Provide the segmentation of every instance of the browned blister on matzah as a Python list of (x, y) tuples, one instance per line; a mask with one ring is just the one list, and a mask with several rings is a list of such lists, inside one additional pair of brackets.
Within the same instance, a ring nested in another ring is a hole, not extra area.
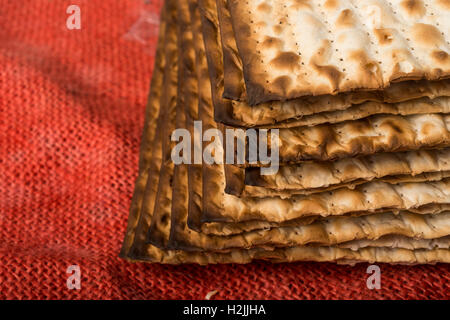
[(353, 0), (281, 1), (252, 0), (248, 1), (228, 0), (235, 37), (240, 56), (242, 60), (248, 102), (254, 104), (272, 100), (285, 100), (307, 95), (333, 94), (358, 90), (375, 90), (387, 87), (393, 82), (415, 79), (437, 80), (447, 78), (450, 72), (449, 43), (449, 6), (439, 1), (426, 6), (420, 1), (414, 6), (409, 5), (404, 1), (393, 1), (375, 0), (362, 2)]

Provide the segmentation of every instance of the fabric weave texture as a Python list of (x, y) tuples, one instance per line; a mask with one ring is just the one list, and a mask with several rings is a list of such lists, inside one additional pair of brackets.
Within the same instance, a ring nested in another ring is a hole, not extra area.
[[(160, 1), (128, 0), (0, 0), (0, 194), (0, 299), (204, 299), (208, 292), (218, 290), (212, 299), (450, 299), (450, 266), (442, 264), (431, 266), (393, 266), (381, 264), (381, 290), (369, 290), (366, 285), (368, 265), (342, 266), (329, 263), (307, 263), (273, 264), (260, 262), (247, 265), (175, 266), (126, 262), (118, 257), (125, 230), (136, 175), (139, 147), (156, 46)], [(71, 290), (66, 286), (67, 267), (78, 264), (81, 271), (81, 290)], [(67, 30), (67, 8), (75, 3), (81, 9), (81, 30)]]

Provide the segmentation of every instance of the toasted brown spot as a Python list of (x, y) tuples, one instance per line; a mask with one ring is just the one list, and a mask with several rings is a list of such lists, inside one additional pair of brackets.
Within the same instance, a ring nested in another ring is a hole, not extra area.
[(405, 0), (401, 2), (401, 7), (405, 9), (410, 15), (417, 17), (419, 17), (423, 16), (426, 12), (426, 10), (422, 1), (420, 0)]
[(346, 9), (342, 11), (338, 18), (336, 22), (336, 25), (342, 27), (352, 27), (354, 24), (354, 18), (352, 12), (350, 11), (352, 10)]
[(384, 45), (388, 44), (392, 42), (393, 38), (392, 34), (391, 29), (387, 29), (381, 28), (383, 29), (375, 29), (374, 32), (375, 36), (376, 36), (379, 43), (379, 44)]
[(441, 6), (441, 7), (446, 9), (450, 9), (450, 0), (438, 0), (437, 3), (437, 5)]
[(325, 8), (328, 9), (333, 9), (337, 7), (338, 3), (338, 1), (336, 0), (327, 0), (324, 5)]
[(433, 51), (432, 53), (432, 57), (437, 61), (441, 63), (448, 63), (450, 59), (449, 58), (449, 54), (447, 52), (443, 51)]
[(350, 128), (361, 135), (367, 134), (372, 131), (372, 127), (369, 121), (365, 120), (363, 121), (357, 121), (351, 122), (351, 124)]
[(277, 49), (281, 49), (283, 45), (283, 41), (280, 38), (270, 37), (268, 35), (262, 43), (262, 48), (268, 49), (273, 48)]
[(266, 27), (267, 25), (268, 24), (264, 21), (259, 21), (257, 22), (253, 25), (257, 28), (260, 28), (261, 29)]
[(248, 24), (239, 24), (237, 32), (238, 32), (246, 37), (251, 37), (252, 33), (252, 30), (250, 25)]
[(381, 80), (380, 68), (377, 62), (369, 59), (365, 51), (361, 50), (354, 50), (349, 54), (349, 59), (354, 61), (358, 63), (362, 74), (361, 78), (371, 82), (376, 82), (380, 84)]
[(435, 128), (433, 124), (429, 123), (425, 123), (421, 129), (421, 134), (423, 134), (425, 136), (429, 135), (434, 129), (435, 131)]
[(280, 91), (284, 93), (282, 94), (286, 94), (287, 93), (289, 88), (291, 85), (292, 81), (290, 77), (288, 76), (279, 76), (281, 77), (277, 77), (272, 83), (273, 86), (276, 91)]
[(310, 1), (308, 0), (295, 0), (293, 4), (292, 6), (291, 4), (291, 8), (296, 10), (301, 9), (311, 9)]
[(272, 8), (267, 2), (264, 2), (260, 4), (257, 8), (258, 11), (261, 11), (267, 13), (271, 12)]
[(341, 81), (343, 77), (343, 74), (335, 67), (331, 65), (327, 65), (323, 66), (312, 63), (313, 68), (321, 75), (327, 78), (332, 86), (333, 90), (337, 90)]
[(169, 217), (167, 213), (164, 213), (166, 214), (162, 214), (164, 215), (162, 216), (160, 222), (161, 220), (162, 225), (167, 225), (169, 220)]
[(281, 52), (277, 57), (272, 60), (271, 59), (271, 64), (277, 68), (291, 70), (295, 69), (293, 68), (298, 65), (300, 61), (300, 57), (298, 54), (291, 52)]
[[(401, 66), (401, 62), (406, 61), (413, 61), (414, 59), (410, 51), (404, 48), (400, 49), (395, 49), (391, 51), (391, 55), (392, 59), (395, 64), (392, 70), (392, 76), (391, 80), (396, 78), (398, 74), (402, 74), (405, 72)], [(413, 72), (415, 72), (415, 68), (413, 66), (413, 71), (408, 73), (411, 77)]]
[(315, 64), (316, 65), (327, 65), (329, 60), (331, 56), (332, 48), (330, 40), (324, 39), (326, 40), (322, 40), (322, 46), (318, 49), (316, 53), (313, 57), (311, 63)]
[(283, 31), (283, 27), (279, 24), (275, 24), (277, 25), (273, 26), (273, 30), (275, 34), (276, 33), (278, 35), (282, 33)]
[(435, 46), (440, 45), (444, 43), (444, 39), (439, 30), (435, 27), (431, 25), (427, 24), (420, 23), (416, 23), (412, 28), (412, 35), (416, 41), (424, 45), (431, 46)]
[(401, 134), (405, 131), (396, 123), (397, 122), (390, 120), (388, 120), (383, 123), (393, 129), (396, 133)]

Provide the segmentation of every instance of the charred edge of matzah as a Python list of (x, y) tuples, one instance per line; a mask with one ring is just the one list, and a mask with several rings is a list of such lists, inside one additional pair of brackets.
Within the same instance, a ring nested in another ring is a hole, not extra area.
[(175, 42), (177, 46), (172, 53), (177, 56), (174, 60), (177, 64), (177, 81), (176, 92), (175, 109), (172, 113), (172, 108), (169, 109), (169, 119), (165, 123), (163, 129), (163, 150), (162, 163), (159, 175), (158, 190), (153, 208), (147, 208), (147, 210), (153, 210), (152, 220), (149, 228), (146, 233), (146, 243), (159, 248), (166, 248), (168, 239), (167, 229), (170, 229), (170, 214), (172, 202), (172, 193), (174, 173), (174, 164), (171, 158), (171, 148), (173, 145), (170, 138), (173, 129), (180, 125), (185, 123), (184, 116), (184, 112), (179, 112), (184, 110), (184, 97), (183, 93), (184, 87), (179, 84), (184, 78), (185, 68), (178, 67), (183, 61), (183, 56), (181, 50), (183, 39), (179, 36), (183, 31), (178, 23), (180, 16), (180, 10), (175, 0), (174, 6), (176, 6), (171, 26), (174, 30)]
[(222, 96), (223, 98), (242, 101), (245, 101), (246, 96), (245, 85), (243, 80), (242, 67), (242, 62), (237, 51), (236, 44), (234, 38), (234, 33), (232, 28), (231, 19), (227, 5), (226, 0), (216, 0), (218, 12), (219, 26), (220, 31), (223, 56), (224, 80), (224, 90)]
[[(138, 177), (136, 179), (134, 191), (130, 206), (130, 210), (127, 227), (125, 233), (119, 257), (127, 259), (134, 237), (134, 233), (138, 219), (143, 196), (145, 188), (145, 182), (144, 180), (147, 176), (147, 172), (143, 173), (144, 170), (147, 170), (151, 157), (154, 141), (158, 135), (156, 128), (162, 117), (160, 110), (161, 89), (164, 79), (165, 57), (165, 45), (166, 13), (167, 4), (164, 4), (161, 12), (158, 41), (155, 57), (154, 67), (151, 81), (151, 85), (148, 100), (144, 121), (144, 125), (140, 149)], [(144, 156), (145, 152), (150, 155), (150, 159)], [(148, 134), (151, 129), (154, 134)]]
[(227, 165), (224, 165), (225, 176), (226, 182), (225, 193), (230, 194), (236, 196), (240, 196), (243, 192), (245, 187), (244, 182), (244, 173), (245, 175), (244, 169), (237, 167), (233, 165), (225, 164)]
[(183, 164), (175, 166), (174, 182), (175, 182), (173, 190), (172, 202), (171, 223), (170, 233), (166, 247), (168, 249), (180, 249), (176, 246), (178, 246), (179, 241), (184, 241), (183, 233), (183, 229), (185, 225), (182, 220), (187, 218), (187, 211), (189, 199), (188, 192), (188, 185), (187, 166)]
[[(189, 196), (188, 211), (188, 215), (187, 224), (189, 228), (198, 232), (201, 232), (201, 217), (202, 213), (201, 196), (193, 192), (193, 188), (191, 186), (191, 182), (189, 182)], [(189, 181), (193, 181), (201, 183), (202, 177), (201, 178), (202, 170), (201, 166), (197, 165), (189, 165), (188, 177)], [(195, 176), (200, 176), (200, 178), (195, 178)], [(200, 187), (202, 188), (202, 184)]]
[[(345, 221), (346, 229), (341, 229), (342, 223), (340, 218), (329, 219), (328, 221), (318, 221), (308, 226), (265, 230), (266, 231), (256, 231), (228, 237), (216, 236), (209, 236), (202, 234), (184, 234), (183, 238), (179, 237), (179, 244), (183, 246), (183, 250), (194, 251), (201, 250), (219, 252), (224, 252), (234, 248), (247, 249), (259, 247), (272, 248), (299, 245), (309, 245), (313, 244), (327, 246), (335, 245), (342, 242), (364, 239), (375, 240), (384, 235), (395, 234), (411, 237), (413, 239), (431, 239), (448, 236), (448, 232), (442, 229), (445, 224), (444, 219), (450, 214), (445, 212), (444, 217), (426, 215), (418, 217), (410, 213), (402, 213), (397, 215), (388, 212), (379, 214), (368, 215), (357, 217), (350, 217)], [(411, 224), (415, 224), (415, 228), (411, 228)], [(440, 224), (441, 228), (435, 227)], [(178, 246), (173, 249), (180, 249)]]
[(327, 150), (325, 144), (320, 146), (317, 150), (319, 152), (312, 154), (298, 152), (297, 154), (284, 155), (280, 153), (280, 163), (285, 164), (293, 164), (305, 161), (325, 160), (326, 161), (335, 161), (342, 158), (368, 155), (383, 152), (404, 152), (410, 150), (441, 148), (450, 147), (450, 138), (443, 136), (441, 141), (434, 141), (430, 143), (424, 143), (421, 145), (403, 145), (396, 137), (392, 142), (389, 147), (385, 146), (374, 146), (372, 141), (366, 137), (361, 137), (352, 142), (348, 149), (330, 155)]
[[(283, 102), (278, 101), (251, 106), (244, 102), (232, 101), (233, 110), (231, 115), (227, 116), (232, 120), (227, 120), (225, 115), (222, 122), (231, 126), (244, 127), (264, 127), (268, 128), (295, 127), (308, 125), (308, 118), (313, 118), (320, 114), (323, 116), (339, 111), (345, 113), (345, 110), (354, 110), (358, 112), (361, 104), (370, 103), (399, 103), (408, 100), (407, 104), (414, 104), (416, 100), (428, 98), (430, 104), (434, 104), (434, 100), (439, 97), (448, 97), (450, 94), (450, 80), (436, 81), (421, 80), (419, 81), (407, 81), (396, 83), (382, 91), (362, 91), (349, 93), (345, 93), (334, 96), (308, 96), (301, 98)], [(238, 115), (247, 112), (251, 112), (254, 110), (261, 114), (256, 118), (252, 120), (241, 120)], [(289, 104), (296, 111), (282, 112), (284, 104)]]
[[(136, 257), (146, 255), (147, 247), (145, 244), (145, 235), (151, 223), (154, 201), (155, 200), (159, 176), (159, 172), (162, 159), (156, 157), (154, 152), (152, 156), (152, 162), (149, 168), (149, 172), (148, 179), (144, 188), (143, 197), (137, 208), (137, 224), (134, 231), (134, 237), (128, 253), (128, 258), (136, 259)], [(176, 78), (175, 74), (177, 71), (176, 34), (174, 27), (174, 21), (176, 13), (175, 6), (175, 1), (168, 1), (166, 5), (166, 13), (165, 48), (164, 50), (165, 62), (163, 86), (163, 92), (161, 96), (161, 108), (163, 115), (158, 123), (159, 126), (168, 116), (168, 109), (173, 108), (174, 102), (172, 98), (176, 90)], [(157, 130), (157, 136), (155, 136), (154, 144), (158, 149), (160, 154), (162, 153), (161, 148), (162, 141), (161, 130)]]
[[(246, 12), (236, 10), (237, 1), (232, 1), (228, 0), (228, 7), (232, 13), (232, 27), (235, 34), (245, 35), (245, 41), (239, 41), (242, 37), (236, 37), (236, 43), (242, 63), (242, 69), (246, 90), (246, 94), (247, 102), (251, 107), (261, 103), (273, 101), (273, 100), (282, 101), (286, 100), (284, 96), (273, 92), (267, 89), (267, 83), (264, 82), (265, 77), (264, 70), (257, 70), (255, 66), (260, 63), (260, 57), (255, 51), (257, 44), (256, 40), (253, 39), (250, 29), (248, 25), (248, 21), (252, 21), (252, 17)], [(281, 78), (277, 87), (278, 88), (288, 87)]]
[(440, 181), (442, 179), (450, 177), (450, 171), (443, 171), (441, 172), (428, 172), (412, 176), (409, 174), (387, 175), (377, 179), (357, 179), (352, 181), (339, 184), (332, 184), (326, 187), (306, 188), (298, 188), (300, 189), (293, 188), (289, 189), (269, 188), (254, 186), (250, 186), (246, 185), (241, 196), (248, 197), (263, 197), (278, 196), (284, 199), (297, 195), (313, 195), (313, 194), (336, 190), (344, 187), (352, 189), (361, 184), (371, 181), (379, 181), (394, 185), (399, 183), (424, 182)]
[(244, 184), (246, 185), (253, 186), (268, 187), (269, 185), (266, 180), (261, 177), (261, 173), (260, 168), (247, 168), (243, 170), (245, 170), (244, 179)]
[[(440, 181), (432, 182), (410, 183), (400, 183), (396, 185), (392, 185), (382, 182), (368, 182), (357, 186), (352, 190), (347, 188), (343, 188), (311, 195), (301, 195), (295, 196), (289, 199), (282, 199), (278, 197), (271, 197), (277, 206), (283, 207), (284, 212), (283, 216), (271, 212), (267, 210), (249, 210), (253, 204), (249, 202), (245, 205), (250, 208), (240, 208), (238, 214), (229, 214), (224, 216), (223, 208), (217, 208), (217, 210), (209, 210), (204, 217), (203, 222), (212, 222), (217, 221), (230, 222), (234, 222), (253, 220), (263, 220), (275, 222), (279, 222), (314, 215), (328, 216), (343, 215), (352, 212), (368, 211), (372, 212), (376, 212), (388, 210), (396, 210), (420, 208), (431, 203), (436, 204), (446, 204), (447, 199), (443, 196), (449, 192), (449, 187), (450, 179), (446, 178)], [(408, 201), (414, 200), (406, 205), (403, 197), (399, 195), (400, 190), (404, 190), (416, 186), (420, 186), (427, 189), (429, 193), (433, 190), (432, 195), (425, 194), (421, 197), (407, 200)], [(345, 200), (353, 201), (351, 206), (335, 206), (334, 203)], [(383, 190), (384, 195), (382, 196), (379, 190)], [(258, 201), (254, 197), (253, 201)], [(246, 198), (250, 200), (253, 198)]]
[[(290, 220), (278, 222), (267, 222), (263, 225), (258, 225), (259, 220), (251, 220), (244, 223), (227, 222), (227, 223), (222, 222), (220, 225), (225, 226), (240, 226), (242, 231), (225, 234), (230, 235), (249, 231), (264, 230), (275, 227), (288, 227), (308, 225), (318, 220), (325, 220), (328, 219), (320, 216), (307, 216), (305, 217), (297, 218)], [(391, 209), (387, 210), (376, 210), (372, 212), (364, 211), (353, 212), (339, 216), (335, 216), (332, 218), (342, 218), (344, 219), (350, 217), (362, 216), (377, 213), (392, 212), (397, 214), (401, 212), (408, 212), (418, 214), (438, 214), (446, 211), (450, 211), (450, 204), (429, 204), (416, 208), (411, 208), (408, 210)], [(223, 233), (218, 233), (215, 228), (213, 233), (209, 228), (202, 228), (201, 231), (209, 234), (224, 235)], [(210, 224), (214, 224), (218, 226), (215, 222), (207, 223), (202, 226), (204, 227)]]
[[(159, 261), (162, 257), (158, 248), (146, 244), (146, 235), (152, 223), (153, 217), (153, 211), (158, 190), (160, 175), (163, 160), (163, 151), (164, 147), (162, 141), (164, 138), (164, 130), (157, 129), (163, 136), (159, 142), (161, 157), (153, 166), (149, 174), (150, 179), (147, 181), (146, 190), (144, 196), (145, 201), (141, 210), (138, 226), (135, 232), (135, 239), (129, 256), (135, 259), (149, 259), (153, 261)], [(168, 1), (168, 5), (169, 19), (167, 20), (166, 35), (166, 46), (165, 50), (166, 60), (164, 87), (163, 90), (163, 103), (161, 107), (165, 114), (160, 127), (164, 129), (164, 124), (173, 121), (177, 98), (178, 51), (176, 25), (176, 1)]]
[[(282, 166), (278, 172), (274, 175), (262, 176), (257, 168), (250, 168), (246, 169), (246, 185), (250, 185), (278, 189), (307, 187), (311, 189), (312, 185), (309, 181), (315, 174), (321, 176), (325, 180), (321, 180), (322, 185), (315, 184), (319, 187), (328, 185), (333, 182), (323, 177), (327, 176), (339, 184), (347, 182), (357, 176), (373, 177), (377, 179), (389, 175), (411, 175), (413, 176), (427, 172), (446, 171), (450, 169), (450, 164), (447, 159), (450, 154), (450, 149), (438, 149), (413, 151), (409, 151), (402, 153), (380, 153), (363, 157), (355, 158), (348, 158), (341, 161), (333, 162), (316, 162), (312, 164), (307, 163), (294, 166)], [(286, 175), (289, 175), (288, 179), (284, 179)], [(309, 186), (304, 184), (309, 182)], [(296, 179), (292, 179), (295, 175)]]
[[(217, 48), (218, 38), (219, 34), (218, 29), (215, 23), (214, 14), (214, 10), (210, 7), (215, 5), (215, 1), (207, 0), (200, 0), (199, 5), (201, 16), (202, 30), (211, 80), (212, 79), (219, 79), (218, 71), (221, 69), (215, 68), (215, 65), (221, 61), (221, 52)], [(213, 201), (203, 201), (202, 216), (201, 223), (208, 222), (210, 213), (213, 212), (221, 212), (221, 204), (218, 204)], [(212, 184), (209, 190), (205, 191), (214, 194), (220, 194), (223, 190), (224, 186), (220, 186), (216, 184)], [(209, 181), (210, 179), (204, 175), (213, 173), (210, 167), (203, 166), (203, 181)], [(215, 83), (211, 83), (212, 87), (213, 100), (218, 97), (214, 90)], [(214, 111), (218, 110), (223, 110), (215, 104)], [(203, 186), (203, 190), (205, 190), (205, 183)], [(214, 48), (214, 50), (210, 49)]]
[(203, 1), (199, 1), (199, 8), (201, 13), (202, 27), (202, 31), (205, 48), (205, 53), (207, 61), (209, 76), (211, 84), (212, 98), (214, 106), (214, 120), (221, 123), (226, 123), (237, 126), (239, 126), (243, 123), (233, 117), (233, 110), (232, 101), (227, 99), (222, 99), (223, 91), (223, 82), (224, 78), (223, 69), (223, 60), (222, 51), (220, 47), (221, 42), (219, 28), (217, 24), (218, 22), (216, 5), (215, 0), (205, 0)]
[[(186, 127), (192, 135), (193, 133), (193, 121), (198, 119), (198, 110), (199, 106), (198, 93), (198, 78), (196, 62), (196, 57), (194, 45), (193, 26), (190, 15), (191, 11), (196, 9), (190, 0), (189, 3), (180, 3), (180, 13), (179, 26), (184, 31), (182, 35), (183, 39), (181, 50), (183, 57), (184, 55), (182, 68), (185, 68), (183, 86), (188, 87), (183, 91), (184, 97), (184, 110), (186, 117)], [(168, 249), (177, 249), (185, 239), (185, 229), (190, 231), (187, 227), (187, 223), (189, 211), (192, 207), (191, 203), (195, 201), (195, 192), (198, 187), (195, 174), (198, 173), (198, 168), (193, 163), (188, 165), (178, 165), (176, 168), (176, 175), (174, 179), (174, 191), (172, 201), (172, 214), (170, 235), (167, 245)]]

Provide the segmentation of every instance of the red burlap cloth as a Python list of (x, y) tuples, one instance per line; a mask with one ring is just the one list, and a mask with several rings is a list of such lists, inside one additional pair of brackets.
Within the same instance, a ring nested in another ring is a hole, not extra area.
[[(381, 265), (381, 290), (369, 290), (366, 286), (366, 263), (354, 267), (315, 263), (227, 265), (201, 267), (193, 265), (176, 266), (133, 264), (118, 258), (137, 170), (138, 151), (143, 123), (144, 110), (152, 71), (157, 31), (156, 14), (162, 4), (158, 1), (130, 0), (0, 0), (0, 272), (0, 299), (203, 299), (209, 291), (218, 290), (215, 299), (335, 299), (387, 298), (404, 299), (450, 298), (450, 267), (446, 265), (408, 267)], [(81, 7), (82, 30), (66, 29), (67, 7), (73, 3)], [(66, 269), (71, 265), (79, 265), (81, 269), (81, 290), (68, 290)]]

